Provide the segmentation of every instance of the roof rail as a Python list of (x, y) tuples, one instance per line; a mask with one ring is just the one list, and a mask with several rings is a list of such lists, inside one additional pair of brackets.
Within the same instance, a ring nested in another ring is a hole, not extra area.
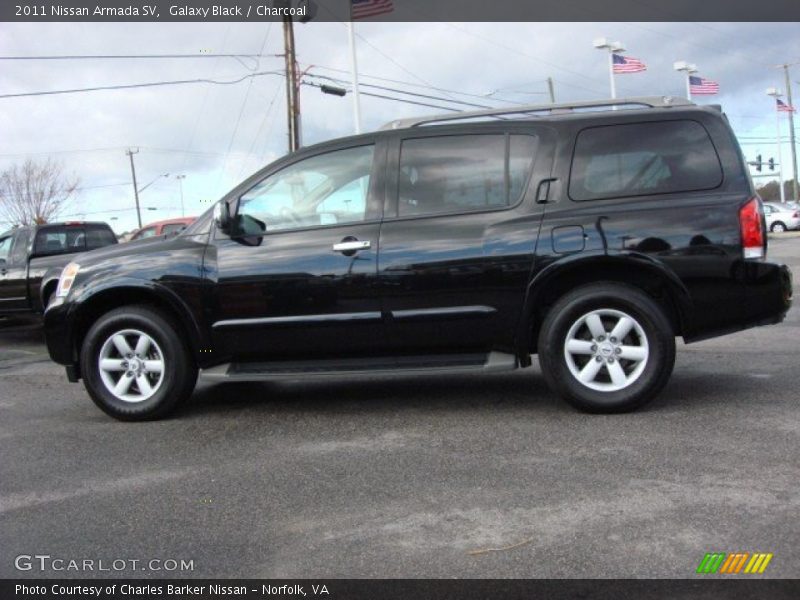
[(471, 111), (465, 111), (394, 120), (384, 125), (380, 130), (408, 128), (425, 124), (484, 117), (501, 117), (507, 115), (522, 115), (535, 112), (549, 114), (581, 108), (594, 108), (628, 106), (638, 106), (650, 108), (664, 108), (676, 106), (695, 106), (693, 102), (680, 97), (666, 96), (647, 96), (595, 101), (580, 101), (576, 102), (526, 105)]

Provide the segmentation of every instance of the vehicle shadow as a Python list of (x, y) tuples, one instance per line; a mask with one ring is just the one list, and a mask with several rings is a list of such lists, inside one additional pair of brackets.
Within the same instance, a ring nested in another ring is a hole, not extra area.
[[(348, 379), (323, 379), (311, 381), (200, 383), (192, 396), (175, 414), (180, 418), (244, 411), (277, 414), (304, 412), (345, 414), (367, 412), (374, 414), (423, 409), (427, 412), (448, 411), (482, 411), (490, 408), (506, 410), (521, 408), (532, 409), (536, 414), (567, 413), (580, 414), (550, 390), (537, 367), (512, 373), (371, 377)], [(682, 372), (677, 368), (666, 387), (653, 401), (631, 414), (644, 416), (655, 413), (684, 412), (698, 406), (730, 405), (731, 399), (747, 398), (748, 402), (769, 401), (769, 392), (765, 392), (763, 381), (748, 374), (727, 374), (723, 377), (716, 373)]]
[(177, 413), (180, 417), (197, 416), (234, 411), (262, 411), (274, 413), (318, 412), (355, 413), (364, 412), (375, 413), (422, 409), (427, 411), (482, 410), (491, 407), (504, 409), (535, 406), (546, 411), (572, 410), (550, 391), (541, 375), (531, 369), (511, 374), (429, 375), (421, 376), (361, 377), (348, 380), (336, 379), (313, 381), (200, 383), (192, 396)]

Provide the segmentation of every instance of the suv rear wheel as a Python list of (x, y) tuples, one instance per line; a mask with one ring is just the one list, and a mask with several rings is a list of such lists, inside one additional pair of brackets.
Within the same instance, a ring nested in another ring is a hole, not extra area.
[(191, 394), (197, 379), (197, 370), (179, 333), (167, 320), (161, 312), (146, 306), (130, 306), (116, 309), (102, 316), (89, 330), (81, 351), (81, 370), (85, 386), (95, 404), (108, 414), (118, 419), (128, 421), (154, 419), (165, 415)]
[(574, 406), (587, 412), (610, 413), (634, 410), (651, 400), (665, 385), (673, 369), (675, 357), (675, 343), (672, 328), (662, 308), (647, 294), (631, 286), (609, 282), (584, 286), (564, 295), (548, 312), (541, 329), (538, 343), (540, 364), (549, 386)]

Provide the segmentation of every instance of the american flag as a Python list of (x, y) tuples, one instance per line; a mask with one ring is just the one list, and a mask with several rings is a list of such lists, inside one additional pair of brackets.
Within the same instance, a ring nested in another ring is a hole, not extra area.
[(793, 113), (797, 110), (791, 105), (785, 103), (779, 99), (776, 99), (776, 107), (779, 112), (786, 112)]
[(351, 0), (351, 16), (352, 20), (364, 19), (379, 15), (388, 13), (393, 11), (393, 4), (392, 0)]
[(715, 95), (719, 93), (719, 83), (701, 77), (689, 76), (690, 95)]
[(612, 54), (613, 64), (613, 73), (617, 74), (626, 73), (632, 73), (644, 71), (646, 70), (646, 65), (641, 61), (637, 59), (616, 54)]

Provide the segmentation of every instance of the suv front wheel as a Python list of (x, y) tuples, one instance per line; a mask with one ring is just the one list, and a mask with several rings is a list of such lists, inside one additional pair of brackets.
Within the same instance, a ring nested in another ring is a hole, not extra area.
[(90, 329), (83, 343), (81, 353), (81, 371), (86, 389), (97, 406), (112, 417), (128, 421), (154, 419), (164, 416), (192, 393), (197, 377), (197, 369), (179, 333), (159, 311), (147, 306), (127, 306), (113, 310), (99, 318)]
[(540, 364), (549, 386), (574, 406), (587, 412), (608, 413), (631, 411), (647, 403), (664, 387), (673, 369), (675, 357), (675, 340), (670, 322), (657, 302), (639, 289), (627, 285), (609, 282), (584, 286), (564, 295), (548, 312), (540, 331), (538, 346)]

